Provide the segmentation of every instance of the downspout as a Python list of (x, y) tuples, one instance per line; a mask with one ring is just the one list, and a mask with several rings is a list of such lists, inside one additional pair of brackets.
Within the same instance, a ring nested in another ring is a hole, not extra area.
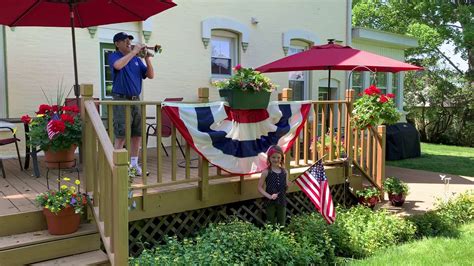
[[(347, 11), (346, 18), (347, 18), (346, 23), (346, 38), (345, 42), (347, 46), (352, 46), (352, 0), (347, 0), (346, 3), (346, 13)], [(352, 87), (352, 82), (349, 78), (349, 71), (346, 71), (345, 79), (345, 83), (346, 89), (348, 89)], [(342, 95), (343, 99), (344, 95)]]
[(5, 26), (1, 26), (0, 29), (0, 85), (0, 103), (5, 103), (0, 105), (0, 118), (8, 118), (8, 94), (7, 83), (8, 85), (7, 78), (7, 67), (6, 36), (6, 30)]

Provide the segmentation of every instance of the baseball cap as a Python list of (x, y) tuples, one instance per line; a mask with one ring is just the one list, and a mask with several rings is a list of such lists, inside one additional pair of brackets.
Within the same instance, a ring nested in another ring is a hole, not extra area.
[(126, 34), (128, 33), (122, 32), (118, 32), (120, 33), (115, 34), (113, 40), (114, 43), (118, 41), (124, 40), (128, 38), (128, 39), (132, 40), (135, 38), (131, 35)]

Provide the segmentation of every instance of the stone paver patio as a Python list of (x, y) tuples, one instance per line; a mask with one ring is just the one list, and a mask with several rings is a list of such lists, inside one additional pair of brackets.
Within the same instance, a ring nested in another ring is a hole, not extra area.
[(474, 177), (462, 176), (447, 174), (446, 177), (451, 177), (449, 188), (449, 190), (445, 185), (444, 181), (440, 179), (440, 174), (445, 174), (445, 173), (432, 172), (387, 166), (386, 169), (386, 177), (393, 176), (397, 177), (407, 183), (410, 189), (410, 192), (406, 199), (405, 204), (401, 207), (395, 207), (391, 206), (386, 197), (384, 203), (379, 205), (375, 208), (386, 208), (393, 212), (405, 215), (420, 214), (434, 208), (434, 203), (436, 202), (436, 198), (444, 199), (446, 194), (451, 196), (469, 190), (474, 190)]

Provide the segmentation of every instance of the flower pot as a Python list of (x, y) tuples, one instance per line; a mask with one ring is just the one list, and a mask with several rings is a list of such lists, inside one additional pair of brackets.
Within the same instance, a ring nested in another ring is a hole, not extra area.
[(389, 200), (393, 206), (402, 206), (405, 201), (405, 195), (401, 193), (399, 194), (388, 193)]
[(251, 91), (234, 90), (224, 89), (220, 89), (219, 93), (221, 97), (225, 98), (231, 108), (236, 109), (248, 110), (255, 109), (267, 109), (271, 93), (266, 91), (257, 91), (259, 92)]
[(378, 203), (379, 199), (377, 196), (376, 196), (369, 198), (359, 197), (359, 203), (360, 203), (372, 209), (374, 209), (375, 205)]
[(66, 168), (70, 168), (75, 166), (75, 155), (74, 153), (77, 147), (77, 145), (73, 145), (68, 149), (67, 150), (53, 151), (49, 150), (45, 151), (45, 159), (47, 168), (52, 169)]
[(52, 213), (49, 209), (43, 208), (43, 213), (46, 219), (48, 228), (48, 232), (52, 235), (63, 235), (72, 233), (77, 231), (80, 223), (80, 214), (76, 214), (71, 206), (63, 209), (57, 213)]

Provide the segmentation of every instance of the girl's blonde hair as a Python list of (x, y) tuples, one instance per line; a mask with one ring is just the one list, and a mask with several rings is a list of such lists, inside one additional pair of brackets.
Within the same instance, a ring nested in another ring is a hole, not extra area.
[(266, 153), (267, 155), (267, 164), (270, 168), (271, 165), (270, 158), (274, 153), (279, 153), (281, 155), (281, 159), (280, 163), (282, 167), (283, 166), (284, 158), (284, 154), (282, 148), (277, 145), (273, 145), (269, 147)]

